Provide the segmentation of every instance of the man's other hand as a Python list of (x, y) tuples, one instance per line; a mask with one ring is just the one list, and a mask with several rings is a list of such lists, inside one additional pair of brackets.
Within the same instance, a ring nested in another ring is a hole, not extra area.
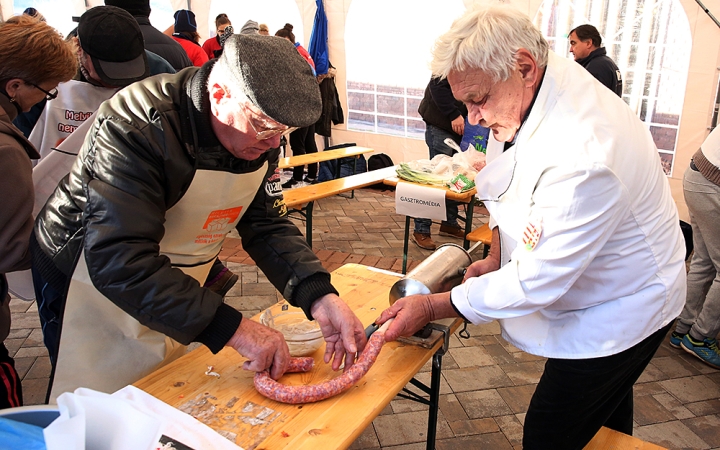
[(232, 347), (249, 360), (243, 363), (242, 369), (258, 372), (268, 370), (271, 377), (276, 380), (284, 374), (288, 366), (290, 355), (288, 347), (283, 336), (280, 332), (249, 319), (244, 318), (232, 338), (228, 341), (227, 346)]
[(326, 342), (326, 350), (324, 356), (325, 363), (329, 363), (332, 358), (332, 370), (338, 370), (344, 360), (344, 370), (348, 369), (355, 361), (357, 354), (365, 348), (366, 340), (362, 323), (343, 300), (335, 294), (327, 294), (314, 302), (311, 307), (311, 315), (318, 322)]
[(464, 132), (464, 126), (465, 122), (463, 116), (458, 116), (458, 117), (453, 120), (452, 119), (451, 125), (454, 132), (459, 135), (462, 136)]

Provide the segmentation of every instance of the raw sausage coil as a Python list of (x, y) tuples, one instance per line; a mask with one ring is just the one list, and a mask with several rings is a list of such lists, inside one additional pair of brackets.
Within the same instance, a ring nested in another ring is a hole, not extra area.
[[(385, 341), (384, 330), (375, 332), (370, 338), (365, 348), (356, 362), (343, 374), (330, 380), (314, 385), (306, 385), (292, 386), (284, 385), (272, 379), (266, 371), (255, 373), (254, 382), (257, 391), (266, 397), (282, 403), (295, 404), (310, 403), (326, 399), (345, 391), (357, 383), (368, 371), (375, 361)], [(287, 372), (308, 371), (312, 368), (312, 358), (290, 358), (290, 367)], [(311, 360), (309, 365), (306, 360)]]

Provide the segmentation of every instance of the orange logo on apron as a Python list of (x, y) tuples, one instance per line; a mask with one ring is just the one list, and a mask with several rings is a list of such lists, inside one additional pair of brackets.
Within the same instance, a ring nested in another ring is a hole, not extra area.
[(195, 238), (195, 243), (200, 244), (207, 244), (215, 242), (223, 238), (226, 234), (226, 229), (228, 225), (236, 221), (240, 215), (243, 207), (238, 207), (229, 209), (212, 211), (209, 215), (203, 227), (208, 233), (199, 235)]

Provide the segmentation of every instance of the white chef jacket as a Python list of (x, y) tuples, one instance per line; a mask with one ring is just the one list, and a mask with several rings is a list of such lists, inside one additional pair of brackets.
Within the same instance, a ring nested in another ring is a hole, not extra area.
[(707, 137), (701, 145), (702, 152), (706, 159), (711, 163), (720, 169), (720, 127), (716, 127)]
[[(501, 269), (470, 280), (452, 290), (451, 301), (462, 315), (475, 324), (499, 320), (504, 338), (523, 351), (547, 357), (573, 359), (608, 356), (626, 350), (673, 320), (681, 312), (685, 299), (685, 249), (676, 208), (649, 131), (622, 100), (592, 77), (581, 65), (551, 52), (544, 80), (528, 118), (517, 134), (515, 145), (506, 151), (488, 152), (488, 164), (476, 177), (478, 195), (501, 230)], [(532, 226), (540, 231), (536, 246), (525, 245), (522, 240)]]

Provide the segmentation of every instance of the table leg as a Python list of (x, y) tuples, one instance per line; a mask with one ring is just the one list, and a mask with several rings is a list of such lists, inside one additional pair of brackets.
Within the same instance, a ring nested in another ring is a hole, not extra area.
[(435, 448), (440, 391), (440, 386), (442, 363), (442, 357), (448, 351), (450, 343), (450, 337), (452, 333), (452, 325), (445, 324), (437, 322), (432, 322), (431, 325), (434, 330), (440, 331), (443, 335), (443, 344), (435, 353), (432, 358), (431, 381), (429, 387), (415, 378), (410, 379), (411, 384), (429, 396), (429, 400), (422, 397), (422, 395), (404, 388), (397, 395), (399, 397), (415, 401), (429, 406), (429, 411), (426, 449), (431, 450)]
[(310, 248), (312, 249), (312, 216), (314, 201), (310, 201), (307, 205), (305, 209), (306, 211), (305, 216), (306, 214), (306, 240)]
[(402, 268), (402, 274), (406, 274), (408, 254), (409, 240), (409, 234), (410, 216), (406, 216), (404, 235), (403, 259)]
[(433, 450), (435, 447), (436, 433), (439, 404), (441, 371), (442, 365), (442, 357), (444, 352), (438, 351), (433, 355), (432, 362), (430, 394), (427, 441), (426, 450)]
[[(467, 206), (466, 212), (465, 227), (465, 235), (469, 234), (472, 230), (472, 222), (475, 199), (473, 196)], [(463, 248), (467, 251), (470, 247), (470, 241), (465, 237), (463, 244)]]
[[(354, 158), (353, 174), (354, 176), (357, 172), (357, 162), (360, 156), (359, 155)], [(353, 199), (354, 197), (354, 189), (353, 191), (352, 189), (350, 198)]]

